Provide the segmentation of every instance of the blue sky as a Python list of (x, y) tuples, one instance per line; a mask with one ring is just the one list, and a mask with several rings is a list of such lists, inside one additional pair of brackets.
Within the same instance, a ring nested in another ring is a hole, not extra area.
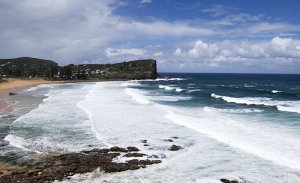
[(157, 60), (159, 72), (191, 72), (252, 73), (300, 73), (300, 19), (300, 1), (286, 1), (250, 0), (246, 1), (238, 0), (226, 0), (221, 1), (211, 0), (79, 0), (25, 0), (21, 1), (15, 0), (0, 0), (0, 58), (6, 58), (24, 56), (29, 56), (55, 60), (61, 65), (73, 63), (113, 63), (127, 60), (152, 58)]

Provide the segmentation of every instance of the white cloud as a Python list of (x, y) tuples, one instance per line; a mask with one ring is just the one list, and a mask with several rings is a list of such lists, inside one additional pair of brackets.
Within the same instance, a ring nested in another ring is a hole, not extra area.
[(227, 40), (219, 42), (210, 43), (199, 40), (195, 41), (193, 47), (184, 52), (182, 52), (180, 48), (177, 48), (175, 52), (177, 56), (181, 54), (191, 58), (196, 58), (205, 59), (209, 61), (240, 61), (244, 60), (248, 61), (252, 59), (281, 59), (286, 60), (293, 59), (297, 58), (299, 61), (300, 57), (300, 40), (294, 40), (291, 38), (285, 38), (275, 37), (268, 41), (252, 41), (254, 42), (246, 41), (237, 41)]
[(108, 57), (112, 57), (122, 55), (129, 55), (138, 56), (142, 56), (146, 55), (146, 50), (137, 48), (127, 48), (119, 49), (107, 48), (105, 51), (105, 55)]
[(120, 42), (128, 40), (137, 39), (146, 36), (172, 36), (176, 37), (180, 36), (184, 37), (188, 36), (211, 35), (215, 32), (208, 28), (195, 27), (183, 22), (170, 22), (162, 20), (155, 20), (146, 22), (137, 20), (130, 17), (124, 17), (112, 14), (114, 8), (115, 9), (119, 2), (105, 0), (101, 1), (95, 0), (46, 0), (37, 2), (33, 0), (25, 0), (19, 3), (13, 0), (9, 1), (1, 1), (0, 12), (0, 22), (1, 26), (0, 33), (0, 38), (1, 42), (0, 49), (1, 50), (0, 57), (5, 57), (30, 56), (46, 58), (55, 60), (63, 64), (75, 62), (80, 62), (94, 56), (99, 57), (103, 51), (113, 42)]
[(288, 30), (299, 31), (300, 29), (300, 27), (298, 26), (291, 25), (286, 23), (282, 23), (276, 22), (278, 23), (260, 22), (262, 23), (258, 23), (254, 24), (243, 30), (241, 31), (244, 31), (250, 34), (267, 33), (268, 33), (284, 32)]
[(202, 12), (207, 13), (208, 13), (213, 16), (215, 17), (227, 14), (237, 10), (236, 8), (220, 5), (215, 5), (209, 8), (202, 9)]
[(153, 1), (151, 0), (141, 0), (140, 3), (141, 4), (149, 4)]
[(158, 57), (163, 56), (163, 52), (155, 52), (153, 55), (153, 56)]
[[(239, 62), (248, 63), (254, 60), (271, 61), (282, 63), (296, 62), (299, 58), (300, 50), (299, 40), (288, 38), (277, 37), (277, 36), (290, 33), (297, 35), (300, 29), (300, 25), (277, 21), (267, 21), (264, 15), (251, 15), (243, 13), (239, 13), (237, 9), (219, 6), (204, 10), (204, 12), (213, 14), (214, 18), (206, 19), (181, 19), (174, 21), (157, 17), (146, 19), (118, 15), (116, 9), (125, 7), (129, 4), (115, 0), (45, 0), (41, 1), (31, 0), (1, 0), (0, 5), (0, 51), (0, 58), (24, 56), (31, 56), (52, 59), (62, 64), (87, 62), (94, 61), (99, 63), (129, 59), (135, 59), (149, 57), (156, 57), (165, 68), (169, 68), (167, 64), (176, 62), (185, 65), (184, 69), (190, 65), (194, 67), (203, 67), (207, 65), (216, 67), (229, 62)], [(152, 3), (149, 1), (137, 1), (143, 3)], [(149, 47), (149, 45), (157, 45), (160, 47)], [(195, 40), (190, 47), (190, 40)], [(268, 35), (268, 41), (264, 35)], [(256, 35), (257, 39), (251, 39)], [(223, 40), (235, 38), (235, 40)], [(214, 41), (203, 41), (205, 40), (216, 40)]]
[(189, 51), (189, 55), (193, 57), (214, 57), (214, 56), (219, 50), (218, 46), (215, 44), (209, 44), (204, 42), (200, 40), (199, 40), (195, 42), (194, 47), (190, 50)]
[(182, 54), (182, 49), (181, 48), (177, 48), (174, 52), (174, 55), (179, 56)]

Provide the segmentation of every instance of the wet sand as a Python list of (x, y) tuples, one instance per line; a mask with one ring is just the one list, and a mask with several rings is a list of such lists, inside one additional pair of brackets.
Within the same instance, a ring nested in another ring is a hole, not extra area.
[(24, 80), (20, 79), (8, 78), (10, 79), (3, 79), (7, 81), (0, 83), (0, 110), (4, 110), (9, 112), (11, 110), (9, 105), (7, 104), (5, 100), (9, 95), (9, 93), (18, 93), (18, 92), (27, 88), (41, 84), (58, 83), (63, 83), (67, 81), (52, 81), (41, 79)]

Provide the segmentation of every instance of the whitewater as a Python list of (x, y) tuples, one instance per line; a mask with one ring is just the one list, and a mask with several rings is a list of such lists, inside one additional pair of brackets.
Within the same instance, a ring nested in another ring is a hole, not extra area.
[[(269, 82), (265, 83), (260, 77), (247, 77), (236, 82), (235, 76), (219, 77), (225, 80), (215, 80), (216, 76), (182, 75), (171, 75), (166, 78), (155, 80), (143, 80), (139, 81), (84, 83), (42, 85), (23, 92), (23, 95), (42, 95), (46, 97), (36, 108), (16, 119), (11, 126), (11, 131), (5, 138), (12, 146), (24, 151), (45, 152), (77, 152), (82, 150), (115, 146), (135, 146), (148, 154), (156, 154), (162, 160), (161, 164), (150, 166), (144, 169), (111, 174), (99, 173), (90, 173), (74, 176), (63, 182), (218, 182), (222, 178), (232, 179), (247, 182), (300, 182), (300, 134), (299, 91), (293, 80), (287, 77), (285, 85), (268, 85), (279, 78), (267, 78)], [(168, 150), (172, 144), (181, 145), (183, 149), (175, 153)], [(143, 141), (147, 139), (149, 146), (144, 146)]]

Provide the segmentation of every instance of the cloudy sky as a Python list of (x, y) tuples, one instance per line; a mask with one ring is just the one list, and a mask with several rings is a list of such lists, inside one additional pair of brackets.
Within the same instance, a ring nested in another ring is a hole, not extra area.
[(0, 58), (6, 58), (28, 56), (55, 60), (61, 65), (73, 63), (111, 63), (128, 60), (152, 58), (158, 60), (158, 68), (160, 72), (209, 72), (268, 73), (300, 73), (300, 1), (296, 0), (292, 1), (284, 0), (280, 1), (256, 0), (243, 1), (239, 0), (224, 1), (208, 0), (0, 0)]

